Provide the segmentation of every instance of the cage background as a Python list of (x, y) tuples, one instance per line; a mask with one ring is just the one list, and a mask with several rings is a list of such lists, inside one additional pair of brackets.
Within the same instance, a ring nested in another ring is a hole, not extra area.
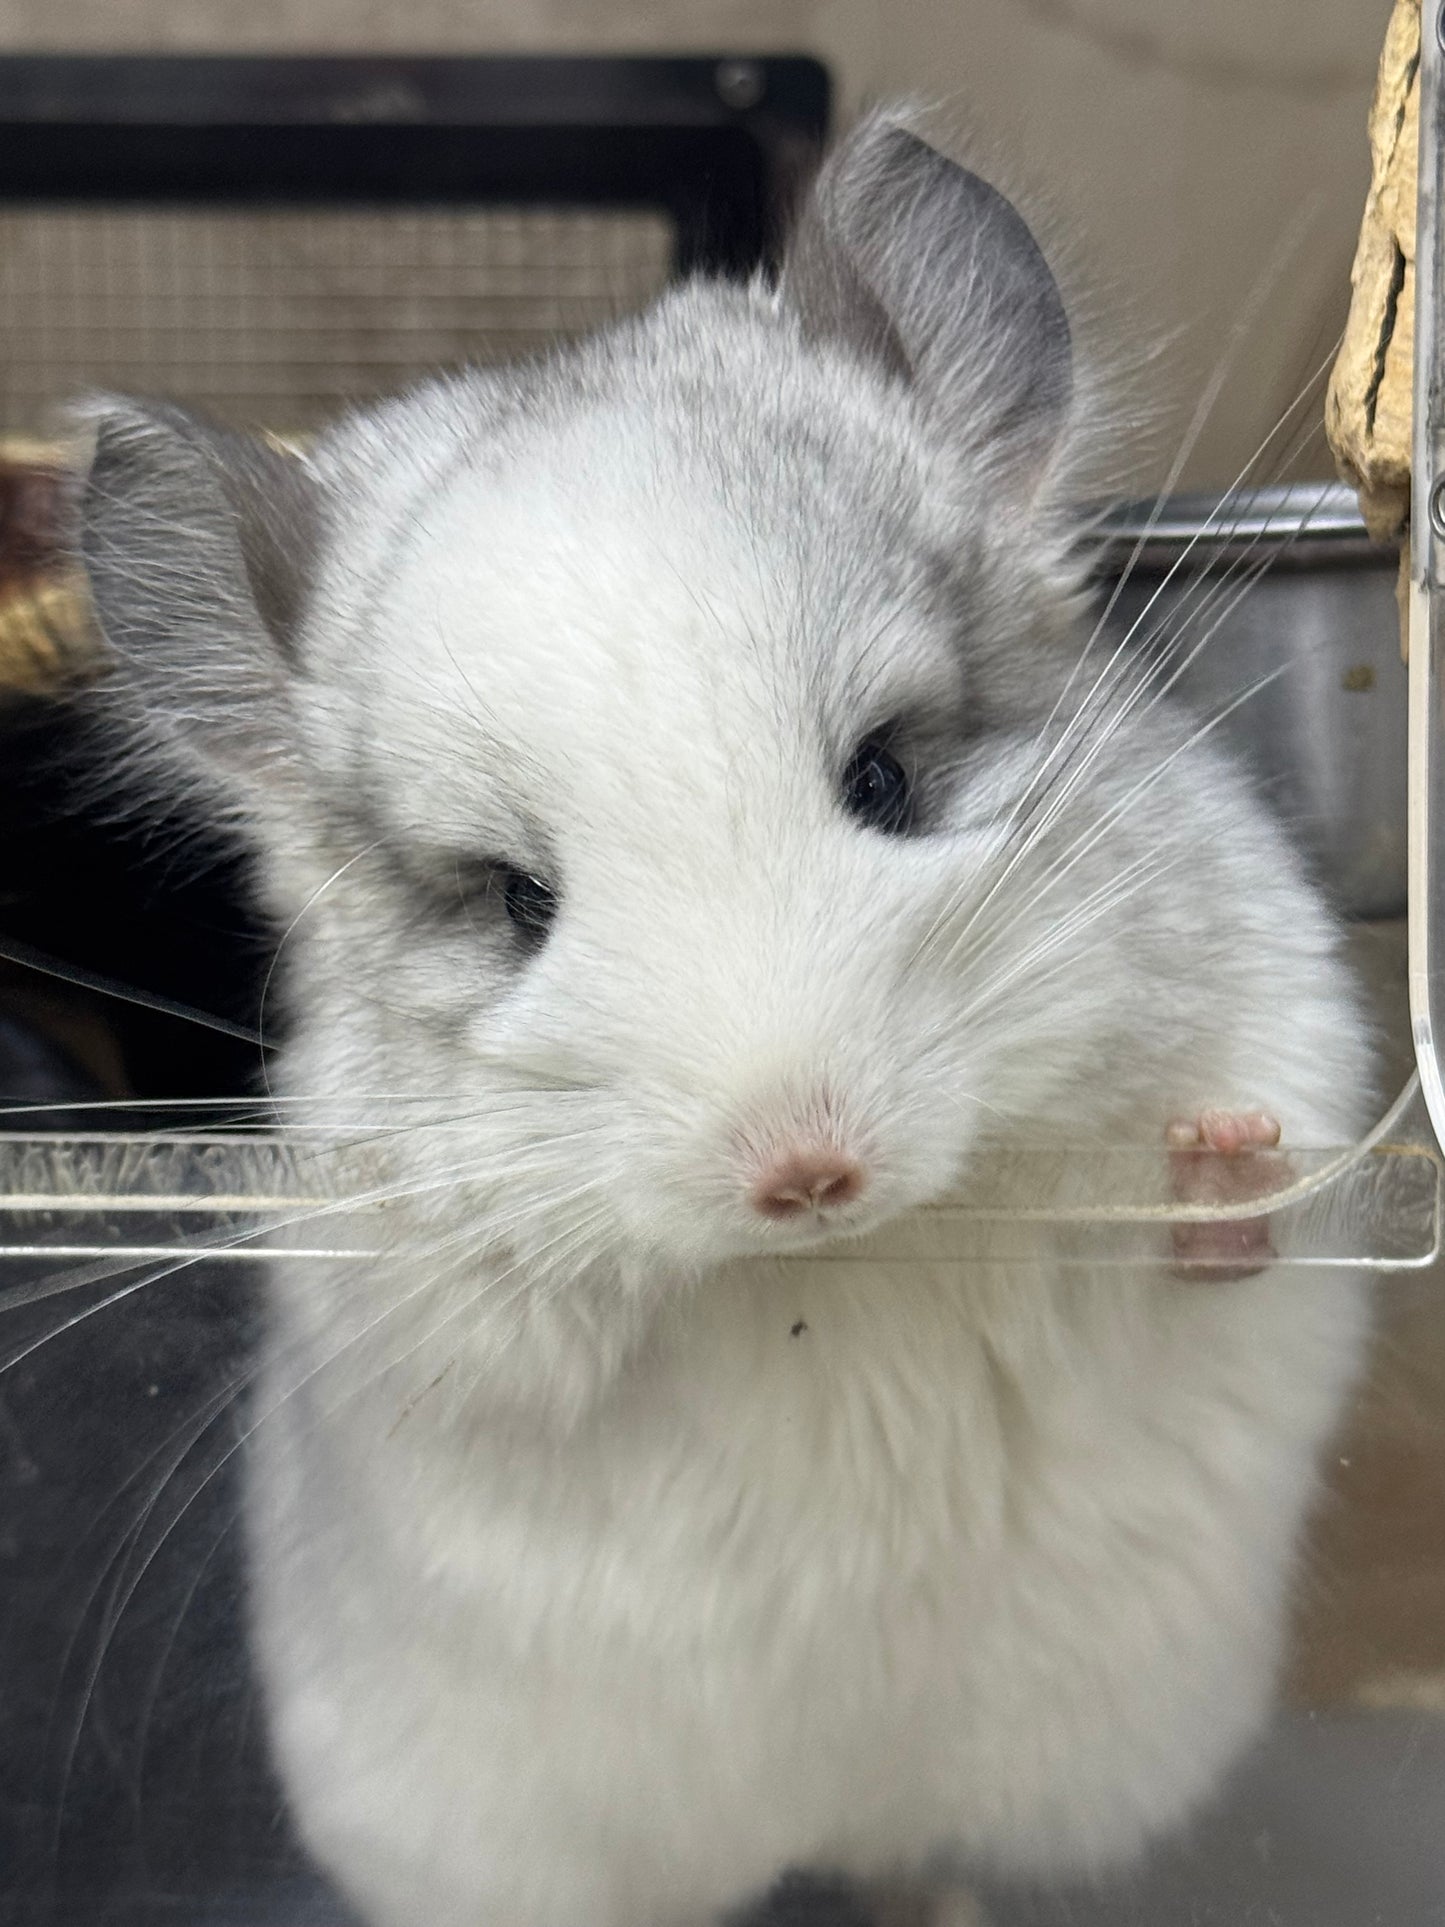
[(429, 370), (506, 360), (641, 307), (666, 284), (675, 254), (675, 225), (663, 211), (566, 207), (148, 207), (40, 203), (0, 211), (0, 434), (42, 433), (66, 399), (94, 387), (171, 396), (233, 421), (259, 423), (284, 431), (312, 429), (348, 403), (397, 389)]

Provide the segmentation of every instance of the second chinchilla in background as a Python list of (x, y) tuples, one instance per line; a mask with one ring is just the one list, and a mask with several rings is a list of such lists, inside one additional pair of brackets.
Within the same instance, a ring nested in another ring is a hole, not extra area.
[(386, 1093), (448, 1125), (378, 1133), (372, 1152), (398, 1254), (340, 1264), (274, 1261), (249, 1486), (254, 1641), (279, 1765), (305, 1840), (371, 1922), (402, 1927), (703, 1927), (764, 1892), (786, 1868), (829, 1869), (923, 1919), (963, 1918), (968, 1876), (1072, 1877), (1124, 1862), (1194, 1809), (1266, 1717), (1313, 1466), (1361, 1356), (1367, 1318), (1352, 1276), (1247, 1266), (1202, 1280), (1170, 1268), (1070, 1269), (1061, 1234), (1042, 1227), (1007, 1266), (779, 1270), (772, 1260), (880, 1226), (1005, 1167), (1010, 1146), (1189, 1141), (1229, 1144), (1282, 1122), (1286, 1143), (1348, 1141), (1368, 1110), (1368, 1051), (1332, 925), (1283, 837), (1214, 736), (1134, 682), (1081, 672), (1080, 575), (1065, 499), (1081, 414), (1063, 305), (1045, 259), (1007, 201), (885, 116), (840, 147), (804, 210), (778, 284), (688, 283), (640, 317), (518, 368), (442, 379), (344, 420), (298, 460), (158, 407), (101, 403), (81, 540), (137, 755), (246, 833), (279, 934), (291, 1033), (275, 1082), (302, 1121), (385, 1114)]

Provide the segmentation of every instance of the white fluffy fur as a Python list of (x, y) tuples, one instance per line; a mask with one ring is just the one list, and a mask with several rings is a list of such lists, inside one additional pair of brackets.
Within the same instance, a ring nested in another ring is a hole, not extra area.
[[(1126, 1860), (1194, 1809), (1265, 1718), (1311, 1472), (1364, 1342), (1361, 1288), (1347, 1276), (1281, 1271), (1222, 1285), (1072, 1268), (1057, 1234), (1009, 1265), (775, 1264), (817, 1239), (748, 1210), (757, 1159), (800, 1127), (827, 1131), (867, 1161), (872, 1181), (841, 1229), (895, 1222), (960, 1180), (984, 1186), (1014, 1144), (1160, 1143), (1167, 1119), (1209, 1105), (1267, 1107), (1297, 1145), (1349, 1137), (1368, 1102), (1364, 1036), (1327, 916), (1232, 763), (1165, 706), (1119, 721), (1119, 696), (1059, 711), (1079, 718), (1065, 808), (992, 892), (1019, 834), (1010, 816), (1059, 738), (1049, 719), (1076, 650), (1073, 584), (1043, 503), (1002, 514), (992, 460), (926, 392), (805, 328), (775, 294), (695, 287), (644, 320), (531, 375), (446, 382), (337, 430), (312, 464), (329, 531), (311, 577), (275, 759), (247, 791), (297, 1016), (282, 1083), (327, 1118), (365, 1092), (429, 1093), (460, 1121), (381, 1138), (374, 1153), (404, 1237), (385, 1263), (275, 1266), (249, 1518), (256, 1638), (284, 1780), (311, 1846), (378, 1927), (702, 1927), (798, 1865), (938, 1887), (970, 1873), (1076, 1876)], [(928, 833), (888, 839), (842, 816), (836, 778), (859, 738), (892, 717), (921, 717), (915, 757), (938, 774)], [(494, 902), (447, 913), (426, 895), (471, 850), (550, 878), (563, 906), (545, 948), (520, 960)]]

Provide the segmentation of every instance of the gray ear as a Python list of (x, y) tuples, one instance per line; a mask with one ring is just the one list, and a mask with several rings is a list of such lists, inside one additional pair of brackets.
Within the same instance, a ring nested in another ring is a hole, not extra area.
[(1032, 495), (1062, 432), (1072, 394), (1070, 331), (1062, 299), (1048, 264), (1023, 219), (1005, 198), (976, 175), (944, 158), (901, 124), (884, 116), (866, 121), (834, 152), (819, 177), (784, 262), (783, 289), (811, 336), (844, 341), (909, 381), (956, 445), (984, 461), (997, 485), (1018, 500)]
[(319, 494), (303, 460), (255, 440), (217, 428), (171, 406), (102, 399), (81, 412), (96, 437), (90, 469), (80, 489), (78, 543), (112, 665), (111, 687), (123, 700), (129, 724), (166, 757), (173, 775), (199, 780), (232, 805), (286, 771), (294, 740), (290, 724), (294, 631), (304, 599), (320, 521)]

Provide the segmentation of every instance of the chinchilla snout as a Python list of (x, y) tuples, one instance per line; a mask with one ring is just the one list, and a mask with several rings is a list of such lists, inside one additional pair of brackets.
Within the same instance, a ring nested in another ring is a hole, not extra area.
[[(969, 1087), (968, 1040), (952, 1018), (949, 980), (919, 953), (918, 935), (936, 909), (937, 892), (899, 875), (896, 851), (844, 828), (817, 841), (831, 861), (814, 856), (804, 881), (780, 851), (754, 869), (748, 888), (669, 892), (660, 873), (637, 897), (575, 886), (516, 1020), (532, 1037), (510, 1033), (507, 1054), (533, 1061), (545, 1037), (549, 1069), (606, 1089), (614, 1120), (613, 1210), (648, 1243), (701, 1262), (862, 1230), (939, 1193), (955, 1178), (975, 1125), (958, 1092)], [(648, 936), (638, 942), (643, 902)]]

